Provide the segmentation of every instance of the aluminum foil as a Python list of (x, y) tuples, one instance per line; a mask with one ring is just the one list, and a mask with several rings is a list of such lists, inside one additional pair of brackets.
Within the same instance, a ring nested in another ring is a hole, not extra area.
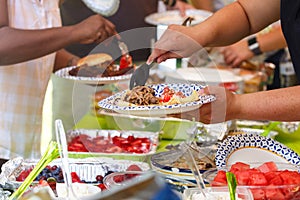
[[(126, 171), (126, 170), (129, 166), (133, 164), (137, 165), (144, 171), (150, 170), (150, 165), (144, 162), (143, 162), (124, 160), (117, 160), (112, 158), (108, 158), (102, 157), (104, 158), (97, 158), (75, 159), (69, 159), (69, 163), (70, 171), (72, 172), (76, 172), (80, 179), (85, 181), (88, 182), (94, 182), (97, 175), (101, 175), (104, 176), (108, 171), (119, 172)], [(32, 168), (38, 162), (36, 161), (25, 160), (24, 163), (25, 168), (24, 169)], [(57, 165), (58, 166), (62, 166), (61, 161), (60, 159), (56, 159), (49, 164), (49, 166)]]
[(9, 179), (9, 178), (13, 176), (14, 177), (18, 175), (23, 169), (22, 165), (23, 161), (24, 161), (22, 157), (17, 157), (15, 158), (10, 160), (3, 164), (1, 168), (2, 171), (0, 175), (0, 183), (2, 186), (6, 186), (5, 185)]

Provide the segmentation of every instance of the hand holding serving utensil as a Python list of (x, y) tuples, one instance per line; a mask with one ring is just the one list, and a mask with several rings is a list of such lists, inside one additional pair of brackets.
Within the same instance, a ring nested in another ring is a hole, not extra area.
[[(145, 84), (149, 77), (150, 68), (154, 66), (154, 65), (155, 64), (146, 62), (147, 63), (144, 63), (134, 71), (131, 77), (130, 82), (129, 88), (131, 89), (136, 86), (141, 86), (145, 85)], [(188, 17), (183, 21), (182, 25), (185, 26), (192, 24), (190, 23), (195, 19), (192, 17)]]

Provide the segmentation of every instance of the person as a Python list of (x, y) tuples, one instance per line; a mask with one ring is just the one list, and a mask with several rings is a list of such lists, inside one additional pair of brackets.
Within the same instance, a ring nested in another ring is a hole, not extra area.
[(259, 33), (252, 36), (250, 36), (235, 43), (231, 45), (224, 47), (220, 47), (220, 52), (224, 58), (224, 62), (228, 65), (232, 67), (237, 67), (241, 65), (243, 61), (245, 61), (254, 58), (259, 55), (264, 54), (264, 62), (272, 63), (276, 66), (274, 70), (274, 77), (272, 83), (268, 84), (267, 87), (268, 90), (281, 88), (280, 79), (280, 62), (285, 54), (285, 49), (287, 45), (284, 37), (282, 31), (280, 24), (276, 23), (267, 29), (271, 29), (267, 32)]
[(42, 112), (43, 102), (48, 82), (54, 66), (59, 67), (66, 66), (69, 62), (73, 62), (76, 57), (62, 48), (73, 43), (99, 43), (109, 37), (117, 34), (113, 24), (99, 15), (94, 15), (74, 25), (62, 27), (59, 10), (59, 0), (53, 0), (35, 1), (0, 0), (0, 85), (1, 90), (0, 97), (1, 104), (0, 105), (1, 114), (0, 127), (1, 132), (0, 151), (1, 164), (8, 159), (21, 155), (24, 159), (36, 159), (40, 158), (40, 153)]
[[(205, 21), (198, 25), (191, 27), (185, 27), (177, 25), (170, 25), (167, 30), (157, 42), (153, 51), (147, 61), (148, 64), (154, 61), (159, 63), (170, 58), (178, 58), (190, 56), (194, 52), (203, 47), (226, 46), (238, 41), (247, 36), (255, 33), (261, 30), (268, 25), (281, 19), (282, 28), (291, 56), (297, 76), (300, 77), (300, 40), (299, 36), (300, 32), (299, 16), (300, 1), (276, 0), (266, 0), (262, 1), (256, 0), (239, 0), (218, 11)], [(202, 106), (196, 114), (199, 121), (206, 123), (216, 123), (234, 119), (261, 120), (296, 121), (300, 120), (300, 92), (299, 94), (300, 86), (291, 87), (247, 94), (234, 94), (222, 87), (217, 87), (209, 86), (204, 89), (204, 93), (210, 93), (216, 95), (216, 101)], [(234, 18), (234, 23), (231, 22)]]
[[(145, 17), (149, 15), (158, 11), (158, 5), (159, 0), (128, 0), (126, 1), (120, 1), (119, 8), (115, 14), (111, 16), (104, 17), (113, 23), (116, 24), (116, 28), (119, 33), (134, 29), (146, 27), (155, 27), (145, 22)], [(68, 26), (77, 23), (82, 20), (90, 16), (95, 14), (92, 10), (87, 7), (81, 0), (64, 0), (60, 7), (62, 19), (62, 24)], [(130, 53), (134, 61), (145, 61), (151, 52), (151, 48), (143, 49), (138, 49), (132, 50), (130, 44), (138, 43), (142, 47), (150, 47), (152, 42), (156, 37), (156, 28), (151, 29), (153, 30), (147, 29), (149, 32), (139, 35), (139, 37), (125, 37), (121, 39), (128, 45)], [(76, 55), (80, 57), (88, 55), (91, 51), (95, 49), (96, 44), (80, 44), (75, 44), (67, 45), (66, 49)], [(186, 9), (194, 8), (193, 6), (180, 0), (174, 1), (175, 3), (173, 6), (173, 1), (164, 1), (167, 6), (167, 9), (179, 9), (182, 16)], [(110, 48), (117, 48), (112, 44)]]
[[(284, 37), (282, 31), (281, 27), (280, 25), (272, 28), (270, 32), (266, 33), (258, 34), (252, 37), (238, 41), (238, 42), (228, 46), (224, 47), (221, 50), (222, 55), (223, 53), (225, 63), (233, 67), (238, 67), (243, 61), (248, 60), (259, 54), (278, 50), (286, 47), (287, 45)], [(249, 47), (249, 43), (251, 40), (255, 40), (258, 46), (256, 52), (254, 48), (252, 51)]]

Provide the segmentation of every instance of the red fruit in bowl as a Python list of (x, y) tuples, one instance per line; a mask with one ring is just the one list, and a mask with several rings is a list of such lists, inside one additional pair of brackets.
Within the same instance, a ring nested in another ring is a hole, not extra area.
[(102, 191), (107, 189), (105, 185), (103, 183), (99, 183), (101, 184), (98, 184), (98, 186)]
[(142, 171), (142, 170), (138, 165), (134, 164), (133, 164), (129, 166), (128, 166), (126, 170), (127, 171)]
[(117, 175), (113, 177), (113, 180), (117, 183), (119, 183), (125, 181), (125, 176), (123, 175)]
[(102, 182), (104, 177), (101, 175), (97, 175), (96, 177), (96, 181), (101, 182)]
[(278, 170), (278, 169), (275, 163), (273, 162), (266, 162), (264, 163), (257, 168), (258, 170), (264, 173), (270, 172), (274, 172)]
[(30, 170), (25, 170), (23, 171), (22, 171), (18, 177), (15, 179), (18, 181), (24, 181), (30, 173), (32, 171)]
[(81, 183), (82, 182), (76, 172), (71, 172), (71, 174), (72, 182), (76, 182)]
[[(127, 171), (142, 171), (142, 169), (137, 165), (133, 164), (129, 166), (128, 166), (126, 170)], [(135, 173), (131, 174), (125, 174), (127, 180), (128, 179), (133, 178), (134, 177), (138, 175), (139, 174), (133, 174)]]
[(212, 182), (212, 186), (223, 186), (227, 185), (226, 172), (222, 170), (219, 170), (217, 174)]
[(235, 173), (237, 171), (242, 171), (250, 169), (250, 165), (245, 163), (239, 162), (237, 162), (231, 166), (230, 171), (230, 172)]

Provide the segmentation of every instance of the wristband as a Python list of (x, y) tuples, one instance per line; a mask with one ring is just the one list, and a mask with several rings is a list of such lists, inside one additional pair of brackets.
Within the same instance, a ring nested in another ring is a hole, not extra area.
[(251, 52), (253, 52), (254, 55), (258, 55), (262, 54), (262, 50), (261, 52), (259, 44), (257, 41), (256, 37), (251, 37), (253, 38), (249, 38), (248, 41), (248, 47)]

